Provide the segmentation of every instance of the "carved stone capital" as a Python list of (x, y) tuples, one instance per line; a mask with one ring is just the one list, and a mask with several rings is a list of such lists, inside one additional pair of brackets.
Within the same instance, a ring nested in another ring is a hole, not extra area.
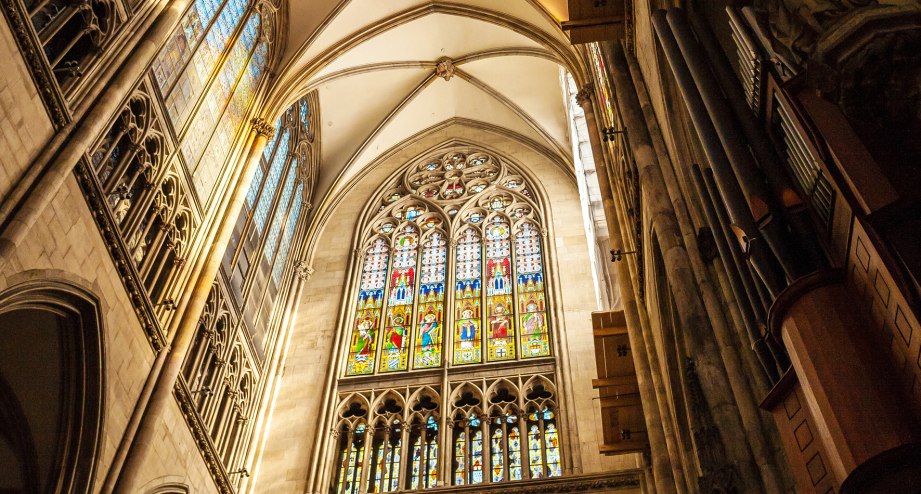
[(575, 97), (577, 104), (584, 109), (587, 104), (591, 104), (594, 93), (594, 83), (586, 83), (577, 93)]
[(263, 119), (259, 117), (255, 117), (252, 121), (253, 130), (258, 134), (267, 138), (267, 139), (271, 139), (276, 129), (270, 124)]

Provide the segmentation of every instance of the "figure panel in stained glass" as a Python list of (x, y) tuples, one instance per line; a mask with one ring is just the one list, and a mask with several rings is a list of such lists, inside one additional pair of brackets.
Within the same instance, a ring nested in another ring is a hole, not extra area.
[(466, 473), (467, 469), (466, 460), (467, 453), (466, 436), (465, 432), (461, 431), (456, 434), (455, 443), (455, 452), (454, 485), (464, 485), (466, 482)]
[(544, 465), (543, 460), (540, 429), (537, 424), (530, 424), (528, 432), (528, 445), (529, 463), (531, 478), (541, 478), (543, 475)]
[(512, 480), (522, 480), (522, 466), (521, 437), (517, 426), (513, 426), (509, 428), (508, 435), (509, 479)]
[(478, 484), (483, 482), (483, 435), (482, 430), (477, 430), (472, 433), (471, 448), (471, 483)]
[(413, 445), (412, 462), (410, 481), (410, 488), (414, 490), (420, 488), (421, 473), (423, 468), (422, 453), (423, 455), (422, 446), (422, 437), (420, 434), (416, 439)]
[(416, 337), (414, 368), (431, 368), (441, 366), (444, 311), (445, 274), (447, 255), (447, 244), (445, 236), (440, 232), (435, 231), (426, 238), (423, 248), (419, 297), (419, 323)]
[(485, 274), (486, 284), (488, 333), (487, 338), (487, 356), (489, 361), (511, 360), (515, 358), (515, 330), (512, 318), (513, 308), (511, 301), (512, 285), (511, 278), (510, 235), (509, 222), (500, 216), (493, 216), (486, 225), (486, 270)]
[(418, 254), (418, 233), (414, 227), (406, 226), (396, 237), (394, 243), (393, 268), (391, 273), (387, 314), (385, 320), (386, 325), (379, 371), (386, 372), (407, 370), (408, 366), (408, 357), (409, 335), (413, 325), (412, 317), (415, 286), (416, 265)]
[(504, 461), (503, 432), (500, 424), (496, 424), (491, 434), (490, 446), (491, 482), (501, 482), (504, 478)]
[(481, 313), (481, 267), (482, 243), (478, 232), (471, 228), (466, 228), (461, 234), (456, 248), (455, 325), (453, 343), (454, 347), (453, 358), (455, 364), (463, 364), (480, 363), (482, 359), (482, 337), (480, 329)]
[(351, 375), (369, 374), (373, 372), (376, 346), (376, 338), (383, 300), (383, 293), (389, 255), (389, 247), (385, 239), (377, 238), (366, 251), (360, 283), (355, 326), (352, 331), (346, 374)]
[(523, 223), (515, 236), (517, 277), (516, 282), (519, 320), (521, 355), (525, 358), (550, 356), (550, 350), (543, 275), (542, 271), (541, 236), (536, 226), (531, 223)]
[(554, 423), (547, 423), (545, 427), (546, 461), (549, 477), (556, 477), (562, 475), (561, 461), (560, 457), (558, 432)]

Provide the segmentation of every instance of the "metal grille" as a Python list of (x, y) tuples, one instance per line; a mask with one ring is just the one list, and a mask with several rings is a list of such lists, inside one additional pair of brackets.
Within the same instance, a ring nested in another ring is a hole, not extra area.
[(786, 153), (786, 162), (788, 170), (799, 185), (802, 191), (807, 197), (813, 209), (826, 228), (830, 226), (835, 197), (835, 192), (819, 166), (816, 158), (793, 122), (792, 113), (783, 101), (775, 97), (775, 114), (779, 118), (777, 127), (780, 131)]
[(761, 109), (762, 56), (749, 34), (746, 26), (733, 9), (728, 8), (729, 20), (736, 49), (739, 76), (743, 85), (749, 105), (755, 114), (759, 113)]

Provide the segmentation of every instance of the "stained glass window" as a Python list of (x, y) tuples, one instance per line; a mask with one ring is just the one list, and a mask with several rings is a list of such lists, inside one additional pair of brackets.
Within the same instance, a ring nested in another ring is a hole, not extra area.
[(521, 354), (523, 358), (548, 356), (550, 352), (546, 321), (546, 312), (541, 250), (541, 233), (535, 225), (529, 222), (524, 222), (520, 227), (516, 235), (517, 295), (521, 340)]
[(533, 422), (529, 422), (528, 437), (528, 449), (531, 478), (539, 478), (543, 477), (543, 464), (542, 435), (540, 431), (539, 425)]
[(430, 415), (424, 424), (414, 423), (415, 430), (412, 435), (416, 438), (411, 441), (413, 445), (411, 474), (409, 480), (409, 489), (423, 489), (434, 487), (437, 481), (438, 437), (438, 422)]
[[(166, 103), (168, 114), (176, 127), (180, 128), (191, 108), (200, 95), (226, 46), (230, 37), (242, 18), (248, 4), (247, 0), (229, 0), (225, 2), (213, 0), (197, 0), (193, 5), (154, 62), (153, 69), (159, 87)], [(219, 7), (221, 12), (213, 23), (215, 12)]]
[(490, 361), (510, 360), (515, 358), (514, 325), (511, 318), (512, 310), (512, 296), (510, 242), (510, 225), (503, 216), (496, 215), (486, 224), (486, 299), (488, 319), (488, 335), (487, 339), (488, 357)]
[(483, 482), (483, 434), (481, 429), (479, 429), (479, 421), (477, 421), (476, 430), (472, 433), (471, 450), (471, 483), (478, 484)]
[(414, 368), (421, 368), (437, 367), (441, 365), (444, 306), (445, 281), (446, 277), (447, 245), (444, 234), (439, 231), (433, 231), (427, 237), (423, 246), (419, 299), (419, 323), (416, 338)]
[(464, 485), (466, 482), (467, 462), (467, 450), (466, 431), (461, 430), (455, 439), (455, 456), (454, 481), (455, 485)]
[(407, 226), (395, 237), (393, 263), (390, 280), (387, 312), (385, 318), (385, 325), (380, 364), (380, 372), (407, 370), (408, 339), (412, 326), (412, 318), (419, 237), (417, 229), (413, 226)]
[(480, 324), (481, 318), (481, 254), (482, 245), (478, 232), (472, 228), (466, 228), (462, 233), (456, 247), (456, 255), (455, 318), (454, 351), (454, 364), (478, 363), (482, 361)]
[(504, 478), (504, 441), (502, 424), (500, 419), (496, 419), (491, 436), (490, 448), (491, 464), (491, 482), (501, 482)]
[(376, 346), (376, 338), (383, 300), (383, 294), (390, 251), (387, 241), (378, 237), (366, 251), (361, 278), (357, 313), (351, 339), (348, 364), (346, 371), (346, 375), (356, 375), (369, 374), (373, 372)]
[(402, 429), (397, 421), (390, 427), (381, 427), (376, 436), (374, 442), (375, 446), (370, 466), (373, 470), (373, 474), (370, 479), (370, 485), (369, 492), (389, 492), (396, 491), (399, 486), (399, 478), (400, 452)]
[(597, 89), (602, 103), (604, 119), (607, 127), (615, 125), (615, 118), (613, 101), (613, 97), (610, 91), (611, 86), (608, 80), (606, 65), (601, 49), (598, 43), (587, 43), (597, 82), (594, 87)]
[(508, 433), (508, 452), (509, 474), (510, 480), (522, 480), (522, 474), (521, 438), (518, 426), (510, 426)]
[(342, 462), (340, 466), (339, 481), (339, 489), (336, 491), (341, 494), (359, 494), (361, 485), (362, 467), (364, 452), (366, 427), (362, 424), (357, 426), (353, 432), (343, 431)]

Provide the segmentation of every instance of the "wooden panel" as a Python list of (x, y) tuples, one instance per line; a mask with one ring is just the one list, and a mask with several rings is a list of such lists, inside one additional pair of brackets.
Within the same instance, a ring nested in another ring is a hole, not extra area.
[[(815, 423), (805, 406), (805, 397), (798, 381), (790, 386), (787, 394), (771, 411), (779, 432), (797, 486), (796, 493), (816, 493), (823, 494), (837, 492), (838, 487), (827, 463), (827, 455), (818, 437)], [(785, 379), (796, 379), (791, 373)]]
[(599, 449), (602, 454), (611, 455), (642, 451), (649, 444), (630, 343), (627, 333), (626, 322), (622, 311), (616, 312), (597, 312), (592, 314), (596, 361), (598, 379), (592, 379), (592, 386), (598, 390), (602, 421), (603, 443)]
[(561, 23), (562, 30), (569, 32), (571, 44), (577, 44), (600, 41), (613, 41), (623, 38), (625, 31), (626, 9), (624, 0), (569, 0), (569, 20)]
[(859, 221), (854, 220), (850, 249), (847, 265), (847, 282), (854, 292), (862, 305), (862, 309), (869, 313), (872, 327), (876, 332), (876, 336), (886, 350), (884, 356), (888, 358), (900, 377), (902, 386), (911, 400), (911, 406), (921, 415), (921, 330), (917, 316), (912, 311)]

